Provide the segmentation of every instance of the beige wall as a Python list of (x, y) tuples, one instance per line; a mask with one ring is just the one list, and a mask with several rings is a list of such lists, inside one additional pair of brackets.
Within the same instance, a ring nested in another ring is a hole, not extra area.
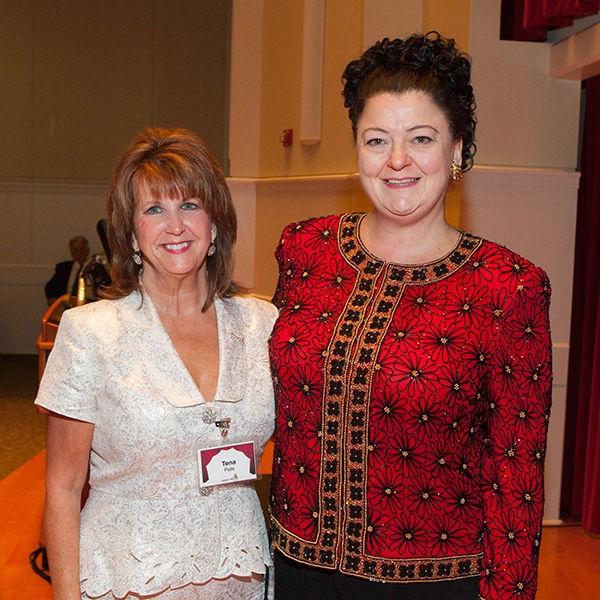
[[(322, 141), (314, 145), (304, 145), (299, 141), (302, 59), (303, 2), (285, 0), (264, 0), (263, 7), (262, 87), (259, 177), (268, 177), (332, 174), (354, 172), (355, 160), (347, 113), (343, 106), (341, 76), (347, 62), (361, 53), (363, 19), (362, 0), (330, 0), (326, 1), (322, 114), (323, 118)], [(294, 145), (286, 148), (279, 142), (283, 129), (294, 129)]]
[(423, 6), (424, 0), (364, 0), (364, 25), (362, 50), (364, 50), (385, 37), (392, 39), (406, 36), (423, 29)]
[[(368, 202), (352, 177), (337, 177), (355, 172), (356, 162), (349, 118), (343, 105), (341, 76), (346, 64), (362, 52), (363, 0), (328, 0), (325, 5), (324, 59), (321, 142), (307, 146), (300, 142), (302, 64), (303, 2), (283, 0), (233, 0), (232, 74), (239, 74), (231, 84), (230, 123), (231, 190), (239, 213), (240, 226), (235, 277), (264, 296), (272, 296), (276, 283), (277, 271), (273, 253), (283, 228), (287, 223), (319, 214), (330, 214), (355, 209), (368, 210)], [(279, 140), (284, 129), (294, 129), (294, 146), (285, 148)], [(263, 42), (259, 48), (256, 44), (257, 34)]]
[(498, 33), (501, 0), (472, 1), (470, 51), (473, 58), (473, 81), (478, 105), (477, 152), (476, 163), (482, 165), (575, 169), (577, 165), (580, 83), (575, 81), (553, 80), (549, 74), (550, 43), (500, 41)]
[(203, 136), (220, 161), (224, 159), (227, 104), (229, 33), (229, 2), (205, 0), (101, 0), (0, 0), (0, 80), (3, 84), (0, 96), (0, 135), (5, 151), (0, 162), (0, 181), (107, 182), (118, 157), (137, 131), (148, 125), (178, 125), (193, 129)]
[(468, 52), (470, 32), (470, 12), (471, 0), (364, 0), (365, 27), (364, 32), (364, 48), (368, 47), (377, 41), (385, 37), (393, 38), (404, 37), (416, 32), (425, 33), (432, 30), (438, 31), (444, 36), (454, 38), (461, 49)]
[[(350, 173), (355, 171), (356, 163), (348, 114), (343, 105), (341, 75), (349, 61), (359, 56), (365, 47), (384, 37), (399, 37), (425, 29), (437, 29), (456, 38), (460, 45), (468, 46), (470, 0), (422, 0), (330, 0), (326, 2), (322, 117), (323, 127), (321, 143), (306, 146), (299, 142), (302, 62), (303, 1), (265, 0), (260, 4), (262, 16), (262, 39), (260, 129), (260, 153), (258, 177), (272, 177)], [(285, 147), (279, 142), (283, 129), (293, 129), (295, 135), (293, 147)], [(232, 167), (231, 176), (252, 176), (248, 171)], [(232, 113), (232, 119), (239, 121), (246, 108), (242, 105)], [(231, 141), (231, 153), (236, 156), (242, 139)], [(241, 13), (249, 11), (242, 0), (233, 3)], [(247, 23), (248, 34), (257, 29), (255, 23)], [(249, 57), (245, 55), (240, 58), (247, 63)]]
[(93, 253), (103, 250), (94, 227), (104, 213), (105, 191), (115, 162), (137, 131), (148, 125), (181, 125), (199, 132), (220, 160), (225, 161), (226, 143), (230, 0), (10, 0), (0, 0), (0, 136), (3, 145), (0, 167), (0, 353), (33, 353), (46, 303), (43, 288), (58, 261), (69, 259), (68, 240), (77, 233), (88, 237)]
[[(472, 0), (423, 0), (423, 20), (422, 31), (425, 32), (432, 30), (436, 30), (444, 36), (454, 38), (462, 51), (469, 52), (469, 40), (471, 27), (470, 18), (470, 11)], [(473, 3), (481, 2), (481, 0), (473, 0)]]

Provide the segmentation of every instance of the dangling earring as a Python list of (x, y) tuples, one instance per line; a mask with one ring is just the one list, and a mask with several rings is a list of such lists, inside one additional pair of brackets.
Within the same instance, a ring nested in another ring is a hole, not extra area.
[(457, 182), (461, 180), (462, 178), (462, 173), (461, 168), (456, 161), (453, 161), (450, 170), (450, 179), (452, 179), (452, 181)]
[(141, 254), (139, 251), (135, 251), (132, 256), (132, 258), (135, 264), (139, 266), (143, 265), (142, 264), (142, 259)]
[(213, 256), (216, 250), (216, 246), (214, 242), (211, 242), (207, 252), (207, 256)]

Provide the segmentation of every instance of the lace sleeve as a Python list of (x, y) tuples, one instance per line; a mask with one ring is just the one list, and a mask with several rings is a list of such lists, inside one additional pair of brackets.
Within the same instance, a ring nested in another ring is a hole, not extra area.
[(93, 377), (94, 367), (94, 353), (87, 348), (85, 331), (80, 326), (79, 320), (75, 314), (75, 308), (63, 314), (53, 349), (49, 357), (40, 385), (35, 403), (53, 412), (72, 418), (88, 422), (95, 422), (96, 408), (97, 384)]

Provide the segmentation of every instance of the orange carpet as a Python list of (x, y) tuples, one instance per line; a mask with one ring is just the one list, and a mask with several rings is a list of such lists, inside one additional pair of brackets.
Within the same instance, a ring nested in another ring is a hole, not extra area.
[(0, 482), (0, 600), (52, 600), (51, 585), (33, 571), (29, 562), (29, 554), (38, 547), (42, 520), (44, 489), (45, 463), (45, 450)]

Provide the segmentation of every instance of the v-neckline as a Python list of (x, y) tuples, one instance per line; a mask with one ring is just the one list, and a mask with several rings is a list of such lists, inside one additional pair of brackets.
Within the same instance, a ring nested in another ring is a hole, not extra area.
[[(215, 299), (215, 307), (217, 318), (217, 327), (219, 362), (216, 390), (213, 399), (207, 402), (178, 353), (161, 321), (150, 296), (144, 291), (142, 300), (140, 292), (135, 291), (123, 300), (128, 308), (125, 316), (132, 339), (150, 347), (139, 351), (140, 358), (149, 364), (158, 364), (156, 373), (147, 375), (157, 378), (156, 385), (164, 390), (165, 400), (171, 404), (179, 407), (210, 404), (214, 402), (237, 403), (245, 397), (248, 387), (248, 358), (245, 339), (250, 325), (247, 321), (245, 311), (235, 298)], [(173, 374), (179, 382), (179, 387), (169, 383)], [(157, 351), (163, 354), (157, 357)]]
[(222, 385), (223, 370), (222, 365), (223, 351), (222, 342), (223, 326), (221, 299), (216, 298), (214, 302), (217, 323), (218, 365), (217, 383), (215, 387), (215, 391), (212, 399), (208, 400), (205, 398), (177, 350), (159, 315), (155, 305), (147, 292), (144, 292), (149, 306), (157, 323), (160, 327), (163, 336), (165, 337), (172, 352), (176, 358), (176, 362), (181, 372), (185, 373), (185, 377), (189, 386), (201, 400), (200, 404), (210, 404), (219, 401), (219, 395)]

